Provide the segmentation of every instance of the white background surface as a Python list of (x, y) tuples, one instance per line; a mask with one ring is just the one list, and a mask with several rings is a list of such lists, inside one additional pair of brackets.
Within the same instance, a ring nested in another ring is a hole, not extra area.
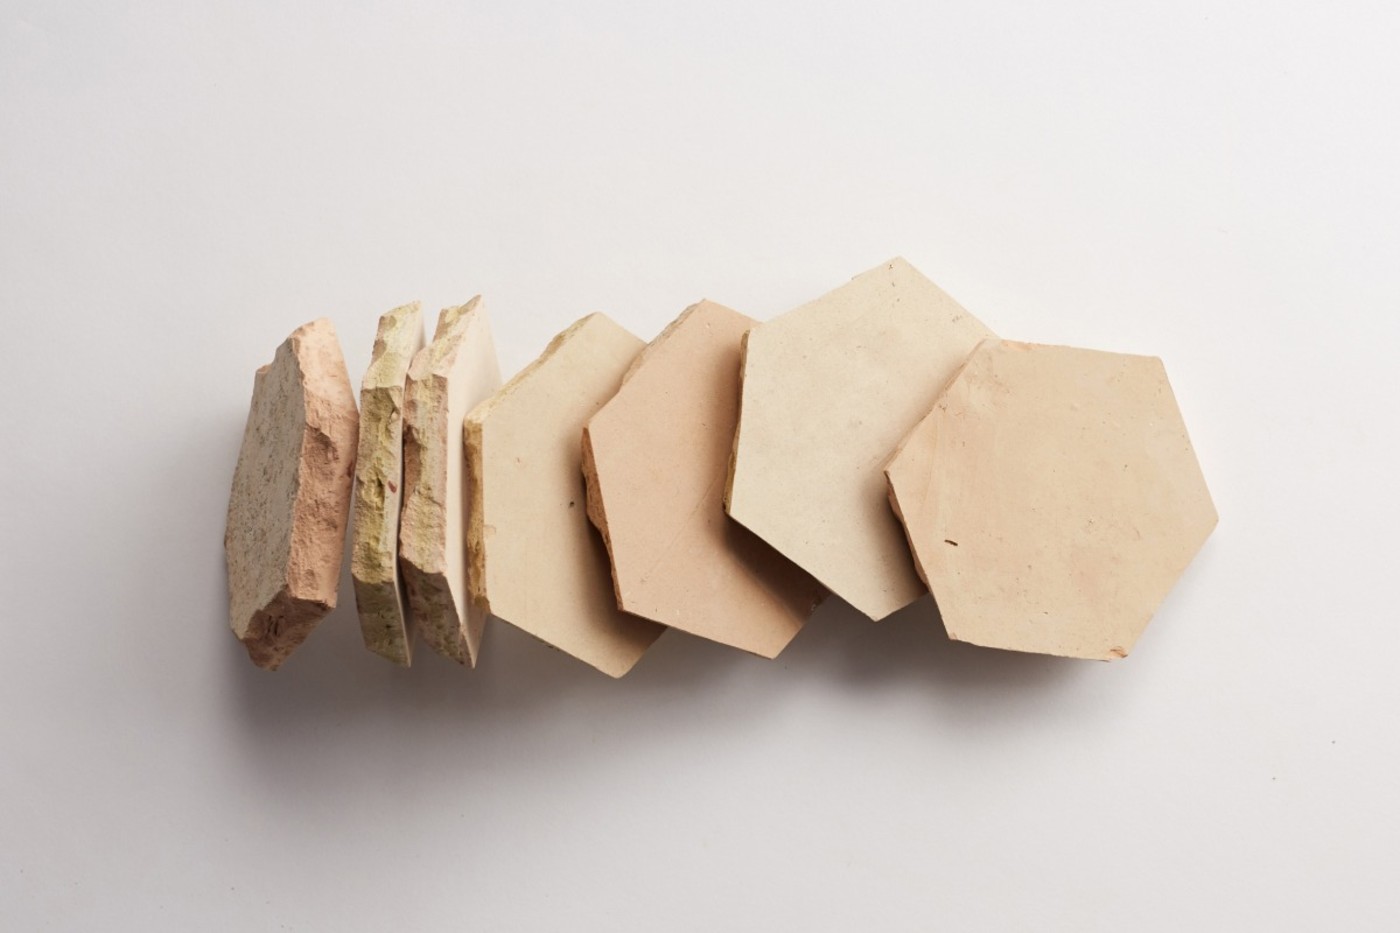
[[(1400, 312), (1400, 22), (1392, 4), (1177, 3), (709, 4), (130, 4), (0, 2), (0, 607), (0, 925), (9, 930), (915, 930), (1394, 930), (1400, 922), (1396, 549)], [(766, 319), (895, 254), (903, 254), (1002, 335), (1164, 356), (1222, 517), (1218, 529), (1126, 662), (1077, 663), (949, 645), (922, 604), (878, 625), (828, 607), (775, 664), (673, 634), (617, 683), (496, 623), (475, 673), (429, 657), (405, 673), (362, 651), (350, 597), (277, 675), (254, 670), (227, 629), (221, 530), (254, 370), (304, 319), (332, 315), (358, 383), (380, 311), (416, 296), (435, 309), (485, 292), (508, 372), (581, 313), (602, 309), (647, 338), (702, 295)]]

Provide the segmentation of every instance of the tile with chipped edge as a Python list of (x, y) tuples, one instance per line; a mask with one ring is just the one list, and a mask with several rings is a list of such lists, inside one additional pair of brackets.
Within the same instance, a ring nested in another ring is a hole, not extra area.
[(411, 662), (413, 635), (398, 558), (398, 534), (403, 485), (403, 425), (405, 386), (410, 363), (425, 344), (419, 302), (412, 302), (385, 313), (379, 320), (370, 363), (360, 389), (360, 429), (352, 525), (351, 574), (364, 643), (369, 650), (397, 664), (408, 666)]
[(605, 545), (587, 517), (581, 446), (582, 429), (589, 418), (615, 393), (626, 370), (645, 344), (602, 314), (586, 316), (557, 336), (537, 359), (467, 417), (466, 428), (471, 503), (468, 536), (472, 612), (481, 624), (491, 614), (616, 678), (631, 669), (663, 629), (656, 623), (625, 614), (616, 606)]
[(250, 410), (232, 484), (225, 537), (231, 627), (256, 665), (275, 671), (335, 606), (349, 510), (358, 432), (358, 411), (333, 323), (323, 317), (300, 327), (278, 348), (271, 363), (257, 370)]
[(482, 626), (468, 614), (468, 589), (465, 535), (467, 504), (462, 427), (465, 414), (500, 386), (500, 374), (489, 323), (479, 295), (466, 304), (442, 310), (432, 341), (416, 354), (410, 366), (406, 386), (404, 424), (404, 486), (399, 538), (400, 566), (417, 635), (439, 653), (463, 665), (476, 665)]

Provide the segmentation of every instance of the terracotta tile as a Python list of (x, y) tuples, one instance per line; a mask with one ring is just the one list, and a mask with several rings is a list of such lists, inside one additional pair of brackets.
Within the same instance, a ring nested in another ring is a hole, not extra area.
[(1108, 659), (1125, 657), (1169, 590), (1214, 528), (1217, 515), (1159, 358), (990, 340), (982, 344), (890, 460), (887, 471), (891, 499), (902, 518), (921, 573), (932, 590), (950, 638), (986, 646), (1083, 658)]
[(420, 306), (417, 302), (391, 310), (380, 318), (370, 364), (360, 390), (360, 433), (355, 482), (351, 561), (353, 584), (365, 646), (397, 664), (408, 665), (411, 659), (412, 635), (398, 559), (398, 537), (403, 485), (403, 420), (406, 378), (412, 359), (424, 345)]
[(878, 620), (916, 600), (925, 590), (915, 572), (902, 531), (888, 504), (882, 466), (898, 442), (929, 408), (942, 386), (989, 330), (903, 259), (895, 259), (863, 274), (837, 290), (751, 330), (745, 341), (741, 411), (726, 499), (728, 513), (861, 612)]
[(724, 483), (738, 417), (740, 343), (754, 320), (711, 301), (691, 306), (643, 351), (626, 374), (620, 391), (588, 422), (584, 437), (584, 468), (588, 483), (588, 513), (607, 541), (617, 604), (630, 613), (767, 657), (775, 657), (797, 633), (825, 592), (821, 585), (723, 512)]
[(462, 426), (465, 413), (499, 387), (500, 375), (488, 320), (479, 295), (463, 306), (442, 310), (432, 342), (413, 357), (406, 384), (403, 505), (400, 530), (400, 564), (417, 633), (435, 650), (458, 663), (475, 665), (482, 627), (469, 617), (465, 539), (467, 514)]
[(305, 640), (319, 620), (335, 607), (355, 463), (358, 423), (354, 394), (332, 322), (322, 318), (298, 328), (277, 350), (272, 363), (257, 370), (250, 410), (231, 490), (225, 544), (227, 556), (231, 626), (256, 665), (275, 670)]
[(490, 613), (615, 677), (627, 672), (662, 631), (659, 625), (622, 613), (614, 599), (605, 545), (587, 518), (580, 440), (584, 425), (617, 390), (624, 374), (644, 343), (601, 314), (587, 316), (556, 337), (540, 357), (467, 417), (466, 428), (472, 504), (468, 543), (471, 565), (472, 608), (478, 626)]

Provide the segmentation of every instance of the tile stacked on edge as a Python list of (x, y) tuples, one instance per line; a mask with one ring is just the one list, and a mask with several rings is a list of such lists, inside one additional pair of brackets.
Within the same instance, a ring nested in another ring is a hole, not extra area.
[(256, 665), (276, 670), (307, 637), (319, 621), (335, 607), (356, 456), (358, 417), (354, 395), (335, 329), (329, 320), (319, 319), (296, 329), (277, 350), (272, 363), (257, 370), (249, 415), (232, 484), (225, 537), (231, 626)]
[(630, 670), (663, 629), (660, 625), (622, 613), (614, 597), (605, 545), (586, 515), (586, 490), (582, 471), (581, 434), (585, 424), (618, 389), (624, 373), (645, 344), (602, 314), (592, 314), (558, 335), (535, 361), (467, 417), (466, 429), (471, 496), (468, 548), (471, 562), (472, 610), (479, 626), (489, 613), (616, 678)]
[(417, 634), (440, 654), (463, 664), (476, 664), (484, 619), (469, 616), (465, 539), (467, 514), (462, 426), (464, 415), (500, 385), (499, 367), (485, 310), (479, 295), (466, 304), (442, 310), (432, 342), (415, 355), (408, 372), (405, 399), (403, 507), (399, 534), (400, 565)]
[(420, 305), (416, 302), (386, 312), (379, 320), (371, 360), (360, 390), (360, 435), (356, 471), (351, 557), (352, 578), (364, 643), (373, 652), (406, 667), (411, 661), (413, 634), (397, 555), (404, 468), (404, 417), (406, 382), (411, 361), (424, 345)]

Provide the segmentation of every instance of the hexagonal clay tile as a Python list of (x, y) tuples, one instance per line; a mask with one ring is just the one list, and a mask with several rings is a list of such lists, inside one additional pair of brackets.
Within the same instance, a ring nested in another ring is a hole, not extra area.
[(1217, 516), (1160, 359), (1149, 357), (990, 340), (982, 343), (888, 463), (890, 499), (904, 523), (920, 571), (933, 593), (950, 638), (991, 647), (1092, 659), (1124, 658), (1156, 609), (1216, 525)]
[(337, 588), (349, 515), (357, 446), (359, 415), (336, 331), (328, 319), (318, 319), (297, 329), (278, 348), (271, 363), (257, 370), (251, 404), (231, 489), (225, 538), (231, 627), (256, 665), (275, 671), (337, 604)]
[(728, 513), (861, 612), (877, 620), (916, 600), (926, 591), (913, 566), (904, 534), (889, 505), (882, 468), (891, 451), (931, 406), (939, 391), (989, 330), (903, 259), (895, 259), (863, 274), (825, 296), (750, 330), (745, 341), (740, 422), (735, 439), (726, 500)]
[(661, 626), (622, 612), (615, 601), (605, 544), (587, 516), (581, 442), (584, 425), (619, 388), (624, 374), (645, 344), (602, 314), (585, 317), (555, 338), (540, 357), (467, 415), (465, 430), (470, 505), (467, 538), (472, 615), (478, 627), (489, 613), (617, 678), (627, 673), (663, 630)]
[(787, 646), (825, 593), (821, 585), (723, 512), (724, 482), (738, 414), (740, 347), (743, 335), (755, 322), (750, 318), (708, 300), (690, 307), (644, 350), (628, 370), (618, 393), (589, 421), (584, 433), (584, 469), (588, 482), (588, 511), (607, 543), (618, 605), (627, 612), (770, 658)]
[(379, 321), (370, 365), (362, 381), (360, 396), (360, 429), (356, 471), (351, 556), (352, 580), (365, 646), (377, 654), (403, 666), (411, 662), (412, 635), (398, 557), (398, 541), (403, 473), (403, 421), (406, 379), (411, 361), (424, 344), (420, 305), (415, 301), (384, 314)]
[(466, 476), (463, 428), (464, 416), (500, 386), (500, 374), (489, 322), (480, 295), (463, 305), (442, 309), (432, 341), (415, 354), (408, 370), (405, 390), (403, 491), (399, 538), (400, 571), (405, 584), (413, 626), (426, 643), (441, 655), (464, 665), (476, 666), (482, 627), (470, 616), (466, 542)]

